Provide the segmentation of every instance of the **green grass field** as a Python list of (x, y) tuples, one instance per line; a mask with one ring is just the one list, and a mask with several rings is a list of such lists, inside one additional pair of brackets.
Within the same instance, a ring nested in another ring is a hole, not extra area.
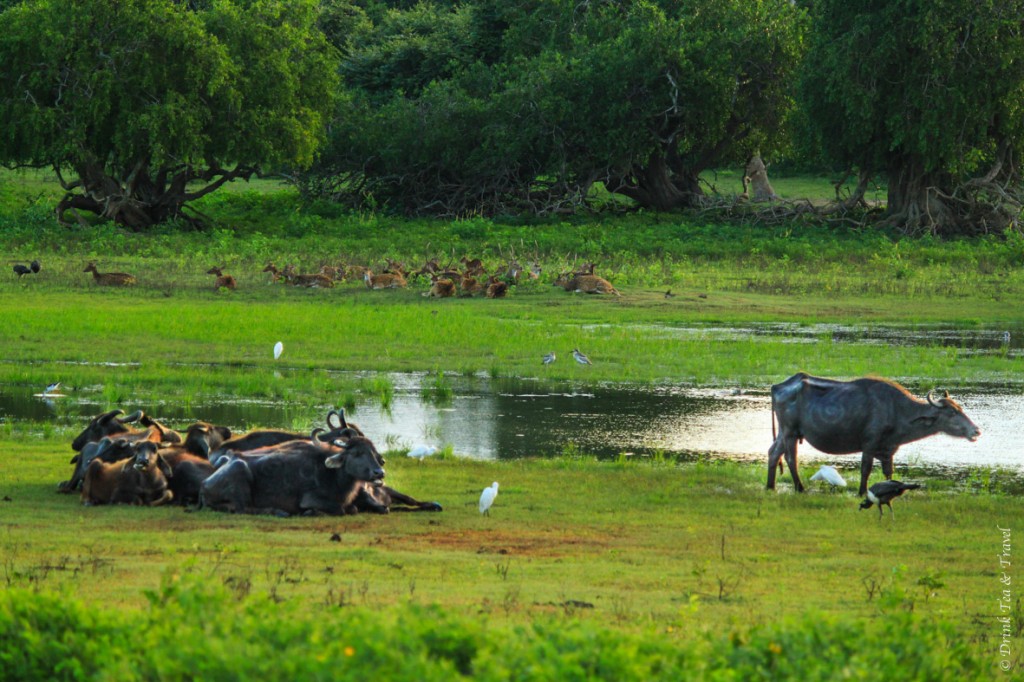
[[(1018, 486), (989, 471), (982, 486), (935, 478), (895, 502), (896, 518), (859, 510), (856, 495), (817, 490), (797, 496), (784, 476), (777, 493), (764, 491), (764, 465), (653, 460), (600, 462), (585, 455), (509, 462), (484, 462), (445, 457), (419, 462), (389, 454), (388, 481), (402, 492), (443, 503), (444, 513), (278, 519), (159, 508), (87, 508), (54, 490), (70, 474), (72, 427), (6, 422), (0, 424), (0, 629), (0, 671), (2, 679), (62, 678), (183, 679), (202, 669), (213, 679), (251, 679), (250, 656), (271, 657), (275, 678), (346, 679), (403, 672), (417, 679), (842, 679), (1000, 679), (1003, 532), (1024, 517)], [(924, 386), (986, 383), (1020, 386), (1020, 356), (1012, 352), (976, 354), (955, 347), (787, 342), (784, 338), (710, 340), (674, 334), (673, 328), (769, 322), (924, 325), (1024, 331), (1024, 240), (1014, 235), (953, 242), (805, 226), (716, 225), (685, 217), (632, 214), (532, 223), (474, 218), (447, 223), (339, 213), (329, 206), (304, 206), (275, 182), (212, 196), (201, 209), (217, 220), (210, 232), (130, 234), (104, 224), (70, 230), (52, 225), (53, 184), (38, 176), (0, 177), (0, 244), (10, 261), (42, 260), (39, 276), (0, 276), (1, 388), (43, 386), (58, 375), (82, 398), (129, 410), (133, 399), (191, 400), (208, 395), (267, 398), (300, 405), (310, 414), (390, 390), (385, 380), (339, 378), (333, 370), (401, 371), (538, 377), (544, 352), (578, 346), (600, 361), (589, 368), (558, 362), (544, 379), (580, 386), (602, 382), (768, 385), (800, 369), (842, 378), (877, 372)], [(356, 282), (321, 291), (269, 285), (260, 270), (267, 261), (294, 262), (306, 271), (331, 262), (375, 264), (390, 256), (420, 262), (429, 255), (480, 255), (494, 268), (512, 253), (545, 266), (541, 282), (520, 284), (506, 300), (424, 298), (425, 282), (399, 292), (371, 292)], [(567, 294), (548, 282), (575, 260), (593, 260), (624, 295), (613, 299)], [(139, 276), (132, 290), (97, 289), (82, 269), (89, 260)], [(178, 618), (208, 669), (158, 643), (178, 636), (166, 619)], [(1024, 615), (1012, 568), (1012, 665), (1019, 671)], [(211, 290), (210, 265), (223, 264), (241, 283), (237, 292)], [(490, 517), (475, 509), (481, 489), (496, 479), (502, 487)], [(128, 625), (142, 628), (158, 662), (131, 647)], [(284, 341), (289, 372), (276, 376), (271, 346)], [(120, 642), (109, 654), (89, 641)], [(446, 627), (443, 637), (430, 628), (431, 617)], [(46, 660), (69, 661), (42, 674)]]

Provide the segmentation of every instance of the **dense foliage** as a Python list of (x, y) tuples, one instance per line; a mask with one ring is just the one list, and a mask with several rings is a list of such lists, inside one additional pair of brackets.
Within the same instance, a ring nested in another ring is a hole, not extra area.
[[(807, 203), (769, 210), (777, 221), (800, 215), (860, 222), (883, 216), (886, 224), (912, 234), (973, 235), (1019, 230), (1024, 191), (1017, 161), (1024, 148), (1024, 0), (868, 3), (714, 0), (631, 0), (627, 2), (396, 0), (132, 0), (128, 2), (30, 0), (0, 4), (0, 163), (54, 169), (66, 188), (57, 215), (67, 225), (86, 210), (137, 230), (180, 217), (184, 205), (236, 178), (247, 179), (269, 169), (287, 174), (308, 197), (327, 198), (350, 208), (420, 215), (565, 214), (609, 205), (669, 211), (713, 205), (729, 219), (748, 193), (708, 185), (708, 169), (741, 168), (755, 153), (798, 169), (827, 169), (860, 181), (844, 201), (825, 208)], [(883, 183), (889, 193), (884, 213), (865, 194), (871, 183)], [(755, 199), (778, 198), (752, 173)]]
[(359, 205), (385, 203), (402, 211), (463, 214), (479, 209), (547, 212), (576, 206), (597, 182), (643, 206), (664, 210), (696, 205), (703, 191), (698, 175), (709, 167), (742, 161), (761, 146), (766, 152), (778, 147), (779, 129), (791, 106), (791, 83), (798, 63), (803, 14), (790, 3), (690, 0), (682, 2), (579, 3), (575, 2), (477, 3), (424, 3), (405, 10), (370, 3), (342, 44), (344, 89), (329, 144), (305, 187)]
[(888, 222), (914, 232), (955, 233), (1000, 232), (1018, 223), (1024, 196), (1020, 191), (1019, 159), (1024, 151), (1024, 9), (1024, 1), (1009, 0), (919, 2), (915, 0), (851, 3), (840, 0), (822, 0), (813, 2), (815, 25), (802, 77), (808, 118), (817, 127), (824, 150), (837, 162), (860, 169), (864, 177), (877, 173), (888, 180)]
[(949, 680), (982, 679), (987, 668), (950, 624), (897, 613), (870, 623), (825, 616), (810, 616), (798, 622), (682, 639), (668, 631), (631, 634), (595, 625), (558, 619), (514, 627), (490, 625), (481, 619), (416, 605), (388, 609), (336, 608), (249, 598), (237, 602), (228, 590), (202, 586), (197, 580), (172, 577), (150, 596), (150, 607), (142, 613), (87, 606), (68, 596), (12, 590), (0, 595), (0, 674), (7, 681), (50, 679), (187, 680), (197, 679), (330, 680), (407, 679), (427, 681), (536, 679), (553, 680), (741, 680), (754, 679)]
[(336, 78), (335, 52), (316, 28), (317, 4), (311, 0), (284, 3), (268, 0), (211, 3), (202, 10), (165, 0), (131, 0), (127, 2), (34, 0), (13, 6), (0, 15), (0, 158), (10, 165), (53, 168), (67, 191), (57, 210), (62, 222), (83, 209), (137, 230), (180, 216), (182, 206), (235, 178), (248, 178), (267, 166), (310, 163), (322, 136)]

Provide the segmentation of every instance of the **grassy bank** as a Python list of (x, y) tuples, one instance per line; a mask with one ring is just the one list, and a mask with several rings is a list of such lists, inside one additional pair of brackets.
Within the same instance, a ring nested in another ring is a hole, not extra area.
[[(179, 508), (81, 507), (76, 497), (55, 494), (56, 484), (70, 472), (66, 440), (0, 440), (6, 461), (0, 491), (4, 507), (0, 577), (6, 587), (62, 592), (97, 606), (138, 609), (148, 604), (144, 592), (188, 576), (229, 595), (227, 603), (265, 596), (310, 613), (346, 613), (348, 608), (366, 609), (389, 622), (414, 606), (440, 606), (446, 614), (464, 614), (460, 627), (517, 627), (526, 622), (605, 628), (625, 633), (658, 632), (659, 640), (686, 648), (733, 631), (743, 633), (818, 614), (841, 623), (866, 623), (909, 615), (949, 623), (972, 656), (993, 662), (997, 659), (1000, 531), (1024, 516), (1024, 498), (965, 489), (937, 479), (895, 501), (896, 517), (858, 510), (855, 495), (816, 490), (798, 497), (783, 483), (779, 493), (763, 491), (764, 467), (724, 463), (675, 464), (665, 461), (600, 462), (584, 457), (499, 463), (444, 459), (419, 462), (395, 456), (388, 460), (388, 479), (395, 488), (443, 504), (444, 513), (284, 519), (183, 511)], [(475, 510), (480, 491), (494, 479), (502, 486), (489, 518)], [(1019, 639), (1021, 618), (1019, 597), (1014, 616)]]
[[(97, 669), (123, 670), (122, 679), (188, 676), (181, 661), (210, 660), (211, 673), (282, 651), (281, 669), (343, 679), (347, 657), (354, 678), (385, 669), (432, 680), (474, 674), (486, 678), (653, 679), (772, 677), (837, 678), (990, 679), (999, 661), (1002, 531), (1024, 516), (1019, 490), (988, 471), (981, 487), (935, 478), (895, 502), (896, 520), (859, 510), (852, 494), (765, 492), (763, 465), (574, 457), (501, 462), (438, 458), (420, 462), (389, 454), (388, 479), (398, 490), (443, 504), (442, 514), (277, 519), (158, 508), (82, 508), (77, 498), (53, 492), (70, 473), (68, 444), (78, 429), (49, 421), (0, 424), (0, 581), (12, 595), (0, 602), (0, 634), (19, 645), (0, 648), (2, 678), (29, 677), (49, 660), (67, 661), (78, 640), (120, 642), (109, 655), (97, 646), (53, 675), (71, 679)], [(1021, 381), (1017, 346), (979, 352), (941, 341), (918, 345), (838, 341), (827, 325), (890, 324), (919, 331), (947, 325), (992, 333), (1024, 334), (1024, 240), (1009, 234), (965, 243), (913, 240), (866, 230), (707, 224), (698, 217), (629, 214), (529, 223), (514, 220), (406, 221), (303, 205), (280, 184), (211, 196), (200, 208), (215, 220), (207, 232), (132, 234), (104, 225), (57, 228), (52, 223), (52, 187), (35, 177), (0, 184), (0, 246), (11, 260), (41, 260), (39, 275), (0, 277), (0, 393), (63, 381), (71, 399), (132, 410), (132, 401), (267, 398), (299, 405), (311, 419), (263, 426), (307, 428), (315, 413), (373, 395), (384, 404), (394, 389), (377, 371), (429, 372), (431, 389), (443, 394), (445, 376), (535, 377), (554, 383), (649, 382), (766, 387), (799, 369), (841, 378), (876, 373), (912, 383), (917, 389)], [(505, 300), (424, 298), (425, 282), (404, 291), (372, 292), (356, 282), (318, 291), (270, 285), (260, 270), (269, 259), (311, 271), (325, 263), (378, 264), (387, 256), (418, 263), (429, 256), (481, 256), (494, 269), (514, 252), (545, 267), (541, 282), (519, 284)], [(624, 295), (608, 299), (569, 294), (549, 285), (554, 272), (591, 259)], [(154, 644), (165, 631), (201, 645), (145, 660), (125, 633), (135, 628)], [(98, 289), (82, 270), (89, 259), (140, 278), (131, 290)], [(238, 291), (214, 291), (206, 270), (217, 263), (239, 279)], [(497, 479), (501, 492), (489, 518), (475, 510), (482, 487)], [(765, 325), (823, 326), (799, 343)], [(1020, 666), (1021, 600), (1012, 594), (1015, 663)], [(568, 359), (574, 346), (589, 353), (595, 365), (582, 368)], [(553, 349), (561, 360), (544, 368), (539, 359)], [(282, 340), (285, 354), (275, 362), (270, 348)], [(174, 618), (194, 629), (164, 630)], [(282, 635), (252, 638), (260, 626)]]

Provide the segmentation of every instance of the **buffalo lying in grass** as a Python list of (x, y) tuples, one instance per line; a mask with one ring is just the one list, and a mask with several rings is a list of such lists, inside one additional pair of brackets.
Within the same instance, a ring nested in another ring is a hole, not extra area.
[(371, 441), (355, 434), (345, 442), (323, 443), (318, 437), (318, 428), (308, 440), (295, 440), (277, 445), (227, 457), (227, 461), (202, 483), (200, 495), (200, 507), (242, 513), (267, 513), (283, 516), (319, 513), (340, 515), (353, 505), (364, 483), (383, 480), (384, 474), (384, 461)]

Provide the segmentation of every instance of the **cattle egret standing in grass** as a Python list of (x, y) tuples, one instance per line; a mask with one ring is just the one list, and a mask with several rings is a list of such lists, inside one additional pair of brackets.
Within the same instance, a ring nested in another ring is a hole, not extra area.
[(809, 479), (812, 481), (818, 480), (826, 482), (837, 487), (846, 487), (847, 483), (835, 468), (829, 465), (824, 465)]
[(283, 343), (279, 341), (275, 344), (273, 352), (274, 354), (274, 359), (278, 359), (281, 355), (283, 351)]
[(482, 514), (489, 515), (489, 509), (493, 503), (497, 495), (499, 486), (498, 482), (493, 482), (491, 486), (484, 489), (481, 495), (479, 505), (479, 509)]
[(1009, 344), (1011, 339), (1011, 335), (1009, 331), (1004, 331), (1002, 340), (1003, 344), (1007, 345)]
[(438, 450), (438, 448), (434, 446), (423, 444), (418, 444), (408, 451), (407, 456), (420, 459), (435, 454)]
[(592, 363), (588, 357), (577, 349), (573, 349), (573, 356), (578, 363), (584, 365), (592, 365)]

